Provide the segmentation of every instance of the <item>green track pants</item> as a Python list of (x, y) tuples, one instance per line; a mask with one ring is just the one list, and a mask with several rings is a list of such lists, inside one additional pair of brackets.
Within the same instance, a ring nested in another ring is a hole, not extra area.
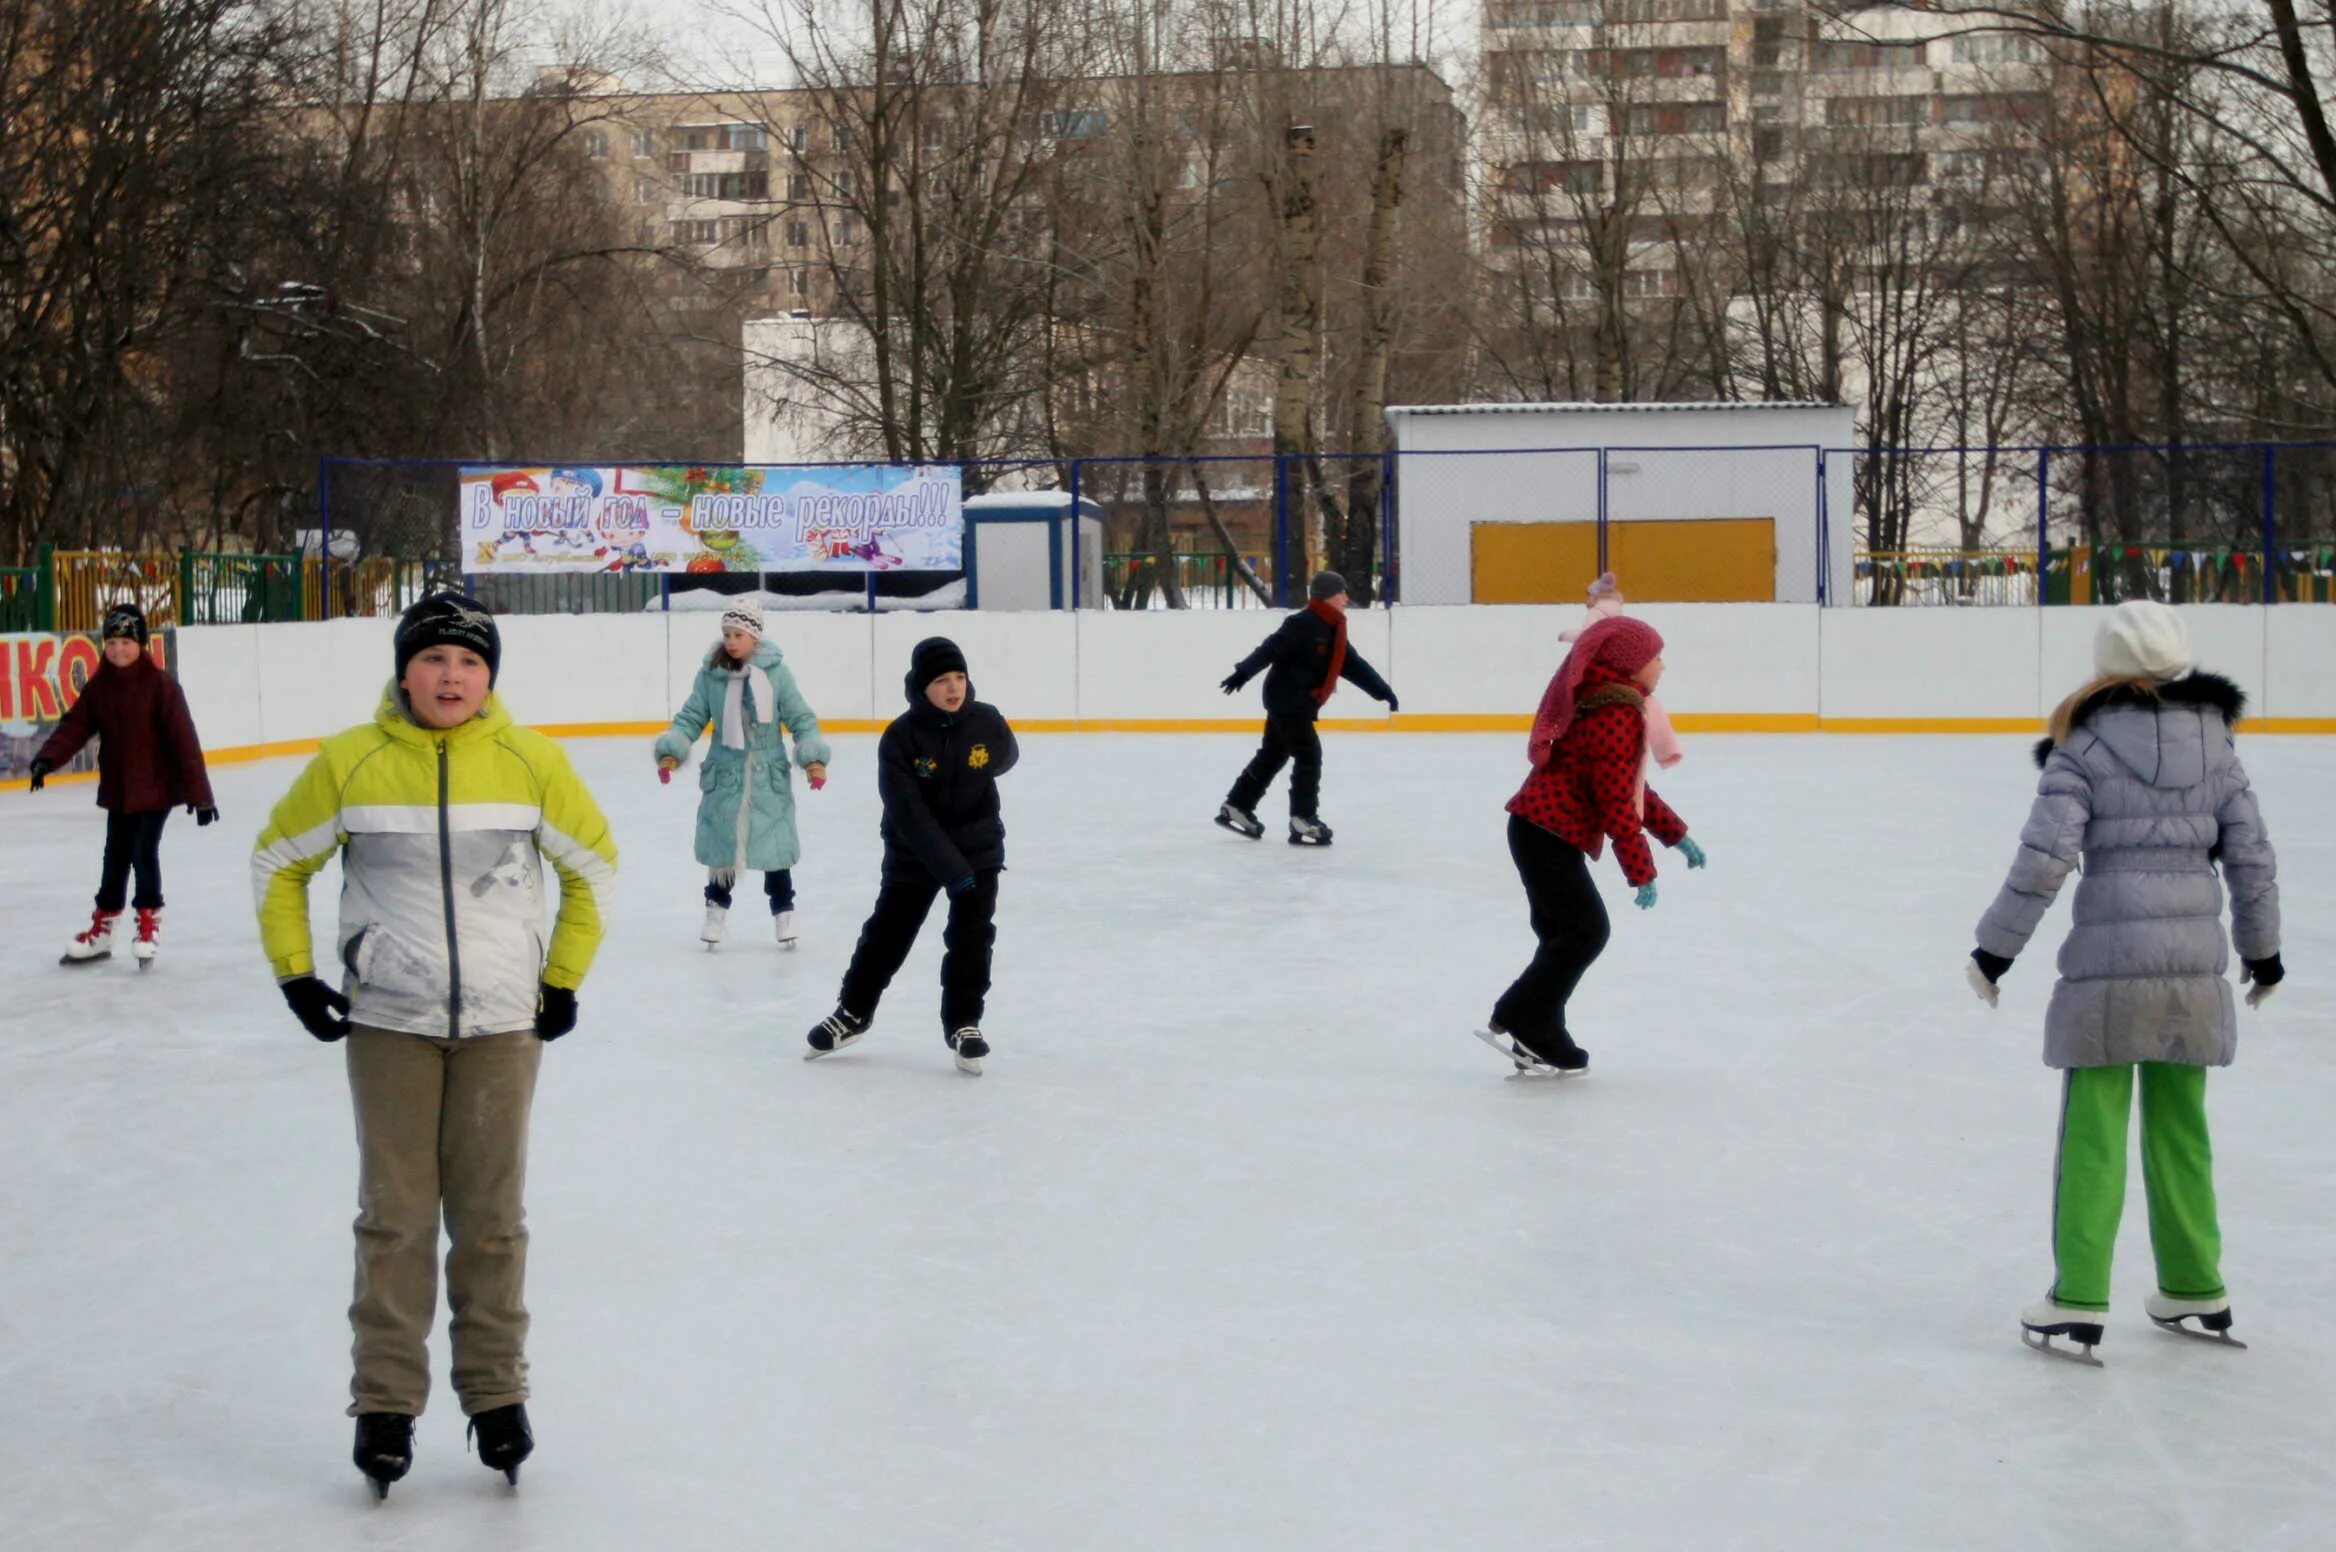
[[(2126, 1191), (2129, 1118), (2136, 1065), (2075, 1068), (2066, 1072), (2054, 1194), (2055, 1302), (2071, 1308), (2105, 1311), (2109, 1308), (2111, 1262)], [(2211, 1147), (2205, 1110), (2206, 1068), (2191, 1065), (2151, 1062), (2138, 1064), (2142, 1096), (2141, 1150), (2151, 1238), (2160, 1293), (2183, 1298), (2212, 1298), (2224, 1294), (2219, 1268), (2221, 1246), (2212, 1176)]]

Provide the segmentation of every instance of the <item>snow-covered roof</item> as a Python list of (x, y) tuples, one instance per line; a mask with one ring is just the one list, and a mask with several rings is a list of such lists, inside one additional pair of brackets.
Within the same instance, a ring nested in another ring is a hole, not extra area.
[(1387, 417), (1570, 413), (1641, 413), (1691, 411), (1830, 410), (1848, 406), (1818, 401), (1688, 401), (1684, 402), (1605, 402), (1489, 403), (1438, 405), (1390, 406), (1383, 411)]

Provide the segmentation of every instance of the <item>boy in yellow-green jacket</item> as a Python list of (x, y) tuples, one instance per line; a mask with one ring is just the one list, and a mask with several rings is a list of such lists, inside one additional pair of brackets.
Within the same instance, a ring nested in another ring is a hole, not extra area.
[[(558, 744), (515, 724), (492, 692), (501, 646), (494, 618), (456, 595), (433, 595), (406, 612), (395, 631), (396, 675), (371, 723), (331, 736), (274, 810), (252, 860), (263, 944), (288, 1005), (316, 1039), (346, 1042), (360, 1153), (352, 1389), (356, 1462), (380, 1495), (411, 1466), (412, 1426), (429, 1392), (428, 1340), (435, 1313), (438, 1221), (444, 1212), (454, 1383), (485, 1463), (513, 1480), (533, 1445), (527, 1418), (524, 1187), (527, 1127), (542, 1045), (575, 1027), (577, 990), (599, 943), (617, 857), (607, 823)], [(306, 907), (308, 882), (337, 851), (344, 855), (336, 990), (317, 977)], [(541, 862), (548, 858), (560, 879), (559, 911), (546, 945)]]

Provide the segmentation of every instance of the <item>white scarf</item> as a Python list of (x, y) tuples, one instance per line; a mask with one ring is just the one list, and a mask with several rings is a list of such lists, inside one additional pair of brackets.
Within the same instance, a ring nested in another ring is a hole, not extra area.
[(768, 725), (775, 718), (775, 700), (768, 676), (759, 665), (749, 661), (740, 672), (731, 673), (724, 703), (720, 738), (724, 747), (741, 750), (746, 747), (746, 725), (742, 712), (747, 686), (751, 683), (756, 721)]

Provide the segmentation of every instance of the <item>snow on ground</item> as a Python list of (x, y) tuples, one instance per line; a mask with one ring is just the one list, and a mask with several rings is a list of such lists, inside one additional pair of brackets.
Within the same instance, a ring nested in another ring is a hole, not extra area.
[(988, 1076), (955, 1075), (937, 1031), (934, 931), (854, 1054), (806, 1066), (800, 1037), (827, 1008), (875, 882), (872, 739), (842, 738), (829, 790), (805, 795), (800, 952), (763, 942), (744, 891), (731, 944), (701, 951), (690, 787), (656, 785), (643, 739), (572, 744), (624, 847), (620, 918), (583, 995), (581, 1030), (546, 1053), (530, 1185), (537, 1455), (516, 1495), (465, 1454), (459, 1410), (442, 1388), (421, 1425), (416, 1470), (375, 1510), (349, 1462), (344, 1399), (355, 1162), (340, 1054), (314, 1045), (281, 1006), (255, 944), (245, 851), (296, 761), (223, 769), (219, 828), (170, 827), (166, 958), (154, 972), (53, 965), (93, 886), (101, 828), (86, 786), (0, 798), (8, 983), (0, 1039), (0, 1541), (12, 1548), (992, 1548), (1047, 1549), (2326, 1548), (2336, 1521), (2335, 1041), (2323, 985), (2336, 917), (2336, 740), (2247, 743), (2283, 868), (2292, 985), (2244, 1024), (2240, 1066), (2213, 1080), (2230, 1278), (2248, 1354), (2155, 1333), (2136, 1167), (2104, 1373), (2037, 1358), (2016, 1341), (2015, 1312), (2045, 1289), (2055, 1079), (2036, 1060), (2063, 902), (1990, 1016), (1961, 984), (1971, 928), (2011, 856), (2033, 777), (2022, 739), (1699, 738), (1664, 786), (1712, 854), (1705, 874), (1666, 865), (1659, 908), (1642, 916), (1601, 864), (1617, 935), (1577, 1005), (1596, 1075), (1585, 1084), (1516, 1083), (1468, 1032), (1531, 947), (1499, 807), (1521, 770), (1521, 737), (1330, 737), (1327, 853), (1241, 842), (1207, 821), (1249, 745), (1231, 736), (1035, 737), (1005, 784), (1010, 838)]

